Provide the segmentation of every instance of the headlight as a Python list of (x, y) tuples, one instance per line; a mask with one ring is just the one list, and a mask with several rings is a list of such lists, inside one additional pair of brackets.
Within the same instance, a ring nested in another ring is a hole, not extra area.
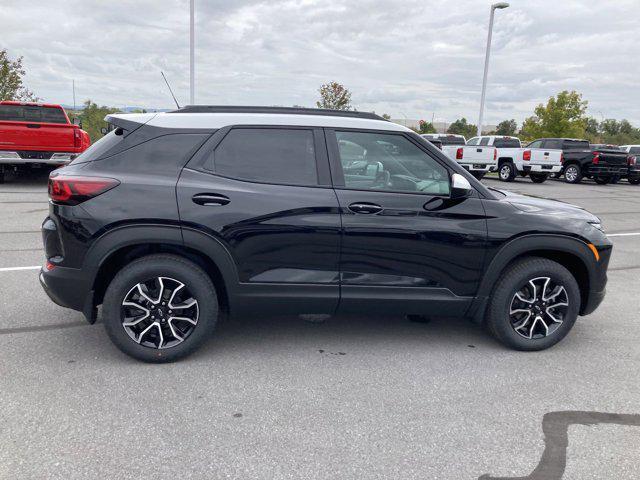
[(589, 222), (589, 224), (593, 227), (597, 229), (603, 233), (605, 233), (604, 229), (601, 224), (600, 222)]

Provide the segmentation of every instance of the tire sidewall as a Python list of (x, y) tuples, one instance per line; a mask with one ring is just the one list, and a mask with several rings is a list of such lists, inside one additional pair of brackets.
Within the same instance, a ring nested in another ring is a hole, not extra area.
[[(565, 180), (569, 183), (579, 183), (582, 177), (580, 169), (577, 165), (569, 165), (565, 170), (564, 174), (565, 178)], [(576, 173), (576, 174), (573, 180), (570, 180), (568, 176), (567, 177), (567, 172), (571, 169), (575, 169)]]
[[(513, 165), (509, 162), (504, 162), (499, 168), (499, 173), (498, 171), (499, 179), (503, 181), (508, 181), (506, 182), (513, 180), (514, 176), (514, 169)], [(508, 175), (504, 176), (502, 172), (506, 167), (508, 170)]]
[[(494, 333), (502, 342), (518, 350), (542, 350), (553, 346), (565, 337), (574, 325), (579, 313), (581, 300), (579, 287), (573, 275), (562, 266), (554, 262), (540, 259), (542, 261), (528, 263), (530, 268), (513, 269), (505, 275), (496, 289), (492, 301), (490, 314)], [(538, 339), (527, 339), (518, 334), (511, 325), (509, 315), (510, 306), (514, 295), (526, 282), (537, 277), (549, 277), (554, 282), (561, 285), (566, 289), (569, 301), (569, 306), (564, 320), (560, 327), (549, 336)]]
[[(134, 262), (121, 270), (114, 278), (108, 288), (103, 301), (103, 318), (106, 331), (113, 342), (126, 354), (139, 360), (156, 363), (174, 361), (191, 353), (209, 338), (216, 323), (218, 312), (218, 302), (215, 289), (208, 276), (196, 265), (189, 261), (168, 256), (152, 256)], [(169, 277), (184, 283), (198, 303), (198, 321), (193, 331), (181, 344), (165, 349), (156, 349), (138, 344), (129, 336), (122, 325), (121, 306), (126, 295), (136, 284), (157, 277)]]

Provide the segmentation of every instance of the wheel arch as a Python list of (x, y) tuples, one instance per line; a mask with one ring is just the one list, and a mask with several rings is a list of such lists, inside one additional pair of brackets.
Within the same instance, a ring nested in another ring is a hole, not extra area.
[(128, 226), (104, 235), (97, 241), (87, 255), (84, 268), (90, 269), (95, 272), (92, 286), (94, 307), (101, 304), (107, 288), (113, 278), (125, 265), (138, 258), (152, 254), (164, 253), (177, 255), (192, 261), (201, 267), (208, 274), (215, 286), (222, 312), (229, 313), (232, 309), (232, 300), (237, 280), (235, 265), (226, 247), (216, 238), (200, 233), (192, 233), (184, 239), (180, 227), (176, 226)]
[(565, 267), (575, 278), (580, 289), (581, 301), (581, 315), (587, 305), (591, 287), (595, 282), (595, 269), (593, 265), (593, 255), (586, 242), (576, 238), (560, 235), (544, 234), (526, 235), (513, 240), (504, 245), (493, 257), (486, 269), (475, 300), (466, 315), (478, 321), (482, 320), (486, 306), (490, 298), (494, 286), (504, 271), (514, 263), (527, 257), (540, 257), (555, 261)]

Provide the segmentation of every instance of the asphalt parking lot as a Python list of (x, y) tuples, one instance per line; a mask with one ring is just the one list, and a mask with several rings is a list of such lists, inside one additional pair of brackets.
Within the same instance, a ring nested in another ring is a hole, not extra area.
[(524, 178), (509, 185), (487, 178), (487, 185), (575, 203), (600, 216), (615, 245), (610, 270), (607, 298), (597, 312), (580, 320), (566, 339), (551, 350), (535, 353), (519, 353), (504, 349), (480, 328), (466, 322), (438, 319), (424, 325), (399, 318), (336, 317), (318, 325), (295, 318), (242, 318), (220, 324), (215, 338), (193, 356), (176, 364), (146, 365), (124, 356), (110, 343), (101, 325), (86, 325), (81, 314), (55, 306), (41, 290), (34, 267), (43, 263), (39, 227), (47, 212), (46, 174), (12, 179), (0, 189), (0, 479), (164, 478), (303, 479), (350, 478), (441, 479), (513, 478), (614, 479), (640, 478), (640, 383), (640, 186), (582, 184), (572, 186), (556, 180), (537, 185)]

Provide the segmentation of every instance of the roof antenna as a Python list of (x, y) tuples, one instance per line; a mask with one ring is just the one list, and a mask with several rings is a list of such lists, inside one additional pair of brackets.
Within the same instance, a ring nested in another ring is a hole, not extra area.
[(161, 71), (161, 74), (167, 86), (176, 105), (179, 110), (181, 108), (173, 92), (169, 83), (166, 78), (165, 74)]

